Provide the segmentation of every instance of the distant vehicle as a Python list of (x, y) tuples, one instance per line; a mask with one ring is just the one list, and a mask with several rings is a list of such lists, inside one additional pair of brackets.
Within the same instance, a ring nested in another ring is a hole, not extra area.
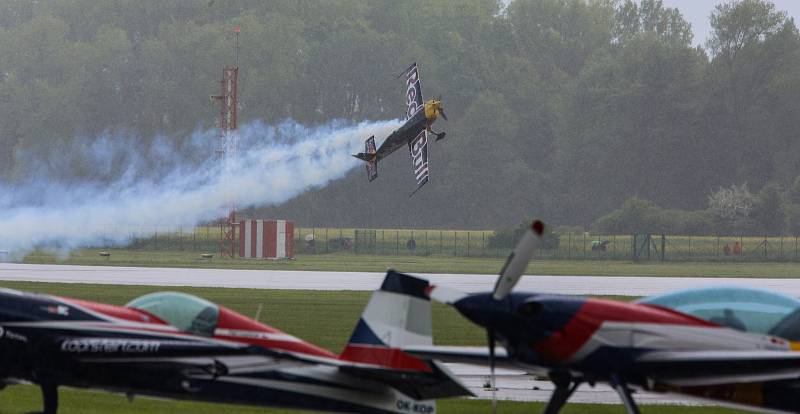
[[(435, 398), (471, 394), (438, 363), (425, 361), (400, 351), (400, 347), (414, 344), (432, 345), (430, 322), (412, 323), (408, 301), (396, 299), (410, 290), (395, 278), (387, 278), (381, 289), (374, 293), (342, 355), (337, 355), (201, 298), (178, 292), (162, 292), (145, 295), (121, 306), (0, 289), (0, 389), (15, 383), (30, 382), (39, 385), (42, 390), (45, 414), (54, 414), (58, 410), (58, 386), (90, 388), (135, 395), (339, 412), (435, 414)], [(430, 301), (416, 300), (414, 312), (430, 318)]]
[[(800, 300), (766, 290), (738, 287), (692, 289), (657, 296), (630, 303), (604, 299), (521, 292), (512, 293), (544, 231), (544, 225), (537, 221), (531, 227), (506, 262), (492, 292), (467, 294), (441, 286), (425, 286), (425, 292), (431, 298), (453, 306), (464, 316), (487, 330), (489, 347), (405, 347), (407, 352), (426, 359), (490, 365), (492, 387), (495, 365), (524, 370), (532, 374), (547, 376), (556, 386), (544, 413), (557, 414), (580, 385), (606, 382), (615, 389), (629, 414), (640, 413), (631, 393), (636, 390), (677, 394), (710, 400), (751, 410), (774, 412), (800, 412), (800, 351)], [(409, 275), (406, 284), (427, 282)], [(500, 340), (505, 349), (495, 352), (495, 340)]]
[(428, 182), (429, 174), (428, 162), (427, 137), (428, 132), (434, 133), (437, 142), (446, 136), (445, 132), (436, 133), (430, 128), (440, 114), (447, 121), (441, 99), (431, 99), (423, 102), (418, 66), (414, 63), (400, 75), (406, 77), (406, 101), (407, 109), (405, 117), (406, 121), (403, 125), (387, 137), (377, 150), (373, 135), (365, 141), (365, 152), (353, 155), (353, 156), (366, 162), (366, 168), (369, 182), (377, 178), (377, 163), (384, 158), (403, 146), (408, 146), (413, 166), (413, 170), (417, 183), (417, 187), (411, 195), (415, 193)]

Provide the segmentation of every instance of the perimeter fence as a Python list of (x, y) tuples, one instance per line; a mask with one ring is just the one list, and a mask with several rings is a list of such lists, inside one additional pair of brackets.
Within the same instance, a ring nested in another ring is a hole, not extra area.
[[(800, 241), (797, 236), (776, 236), (762, 237), (738, 235), (700, 236), (688, 236), (653, 234), (612, 235), (583, 233), (556, 235), (557, 240), (536, 251), (534, 258), (539, 259), (573, 260), (669, 261), (772, 262), (800, 262)], [(464, 257), (506, 257), (514, 247), (495, 240), (493, 231), (327, 228), (296, 228), (293, 235), (296, 255), (344, 254), (367, 255)], [(220, 230), (219, 226), (199, 226), (188, 228), (155, 228), (130, 230), (108, 229), (115, 237), (98, 237), (99, 242), (87, 247), (161, 251), (219, 252)]]

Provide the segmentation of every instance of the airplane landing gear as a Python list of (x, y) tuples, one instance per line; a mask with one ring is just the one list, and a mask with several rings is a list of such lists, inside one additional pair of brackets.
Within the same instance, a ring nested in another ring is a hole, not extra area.
[(635, 402), (632, 397), (631, 392), (627, 385), (625, 381), (621, 379), (617, 374), (613, 374), (610, 379), (610, 384), (617, 392), (628, 414), (640, 414), (639, 410)]
[(581, 383), (581, 381), (576, 379), (570, 374), (566, 372), (551, 372), (549, 375), (551, 380), (556, 387), (552, 394), (550, 399), (545, 407), (544, 414), (557, 414), (562, 408)]
[(40, 384), (40, 388), (42, 392), (43, 406), (43, 410), (40, 414), (56, 414), (58, 407), (58, 395), (57, 384), (53, 383), (47, 382)]

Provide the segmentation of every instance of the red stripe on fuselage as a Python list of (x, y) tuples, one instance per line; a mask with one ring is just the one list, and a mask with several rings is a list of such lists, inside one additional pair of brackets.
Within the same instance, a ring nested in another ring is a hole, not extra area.
[(399, 349), (390, 348), (382, 346), (355, 344), (348, 344), (339, 359), (354, 362), (372, 364), (394, 369), (414, 371), (431, 372), (432, 370), (429, 365), (419, 358), (410, 355)]
[(62, 301), (100, 313), (114, 318), (136, 322), (145, 323), (150, 323), (164, 325), (168, 325), (164, 321), (148, 312), (136, 309), (94, 302), (62, 297), (57, 297)]
[(532, 345), (535, 350), (546, 359), (555, 362), (564, 362), (580, 350), (604, 322), (618, 322), (649, 323), (703, 327), (720, 327), (713, 323), (669, 309), (663, 309), (643, 304), (629, 303), (599, 299), (587, 299), (572, 318), (561, 330), (554, 333), (546, 340), (537, 342)]
[[(216, 336), (217, 338), (222, 339), (262, 346), (268, 348), (275, 348), (289, 351), (330, 358), (337, 358), (337, 355), (329, 351), (304, 341), (286, 341), (230, 336)], [(223, 329), (249, 331), (276, 334), (285, 334), (284, 332), (270, 326), (255, 321), (233, 311), (223, 306), (219, 306), (219, 314), (217, 328)]]

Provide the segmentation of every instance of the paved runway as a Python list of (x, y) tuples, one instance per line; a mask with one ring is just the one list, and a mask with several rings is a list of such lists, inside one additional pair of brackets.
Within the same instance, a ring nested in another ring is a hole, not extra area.
[[(0, 281), (25, 281), (135, 285), (214, 287), (306, 290), (373, 290), (380, 286), (384, 273), (256, 270), (159, 268), (11, 264), (0, 262)], [(523, 276), (516, 290), (583, 295), (609, 295), (646, 296), (675, 290), (705, 286), (734, 285), (744, 285), (772, 289), (800, 298), (800, 279), (730, 278), (624, 277), (570, 276)], [(487, 291), (493, 288), (497, 276), (489, 275), (449, 274), (420, 274), (435, 284), (445, 285), (467, 292)]]
[[(113, 267), (91, 266), (38, 265), (0, 263), (0, 281), (22, 281), (135, 285), (315, 290), (372, 290), (379, 288), (384, 273), (206, 269)], [(517, 290), (571, 294), (644, 296), (693, 287), (728, 285), (746, 285), (777, 290), (790, 295), (800, 297), (800, 279), (688, 278), (654, 277), (542, 276), (524, 276)], [(497, 398), (524, 401), (547, 401), (553, 388), (550, 382), (536, 380), (522, 372), (499, 370), (497, 378)], [(492, 275), (446, 274), (422, 274), (435, 284), (446, 285), (466, 292), (487, 291), (493, 288), (496, 277)], [(449, 364), (456, 374), (481, 398), (491, 398), (492, 392), (482, 388), (488, 377), (488, 368), (459, 364)], [(604, 384), (594, 387), (582, 386), (569, 401), (616, 404), (619, 400), (614, 390)], [(659, 394), (637, 393), (636, 400), (643, 404), (681, 404), (694, 405), (702, 403)]]

